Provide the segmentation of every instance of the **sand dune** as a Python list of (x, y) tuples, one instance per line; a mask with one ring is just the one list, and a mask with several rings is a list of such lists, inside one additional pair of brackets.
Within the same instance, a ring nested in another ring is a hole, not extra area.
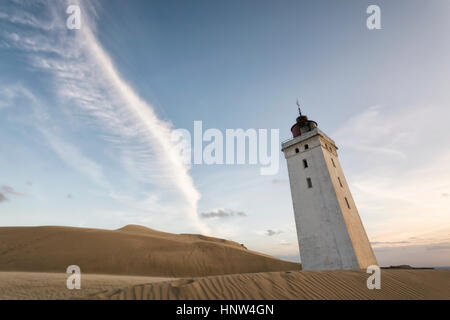
[(121, 289), (115, 289), (85, 297), (95, 299), (251, 299), (450, 299), (450, 270), (383, 270), (381, 278), (381, 290), (369, 290), (366, 285), (366, 281), (369, 275), (363, 271), (304, 271), (242, 274), (183, 279), (173, 281), (153, 283), (131, 286)]
[(156, 276), (165, 277), (195, 277), (211, 275), (274, 271), (299, 270), (301, 268), (299, 264), (289, 262), (248, 250), (240, 244), (232, 241), (199, 235), (185, 234), (172, 234), (158, 231), (139, 226), (130, 225), (117, 230), (108, 230), (66, 227), (0, 227), (0, 271), (54, 272), (59, 273), (64, 272), (69, 265), (79, 265), (82, 273), (99, 274)]
[[(366, 284), (368, 274), (363, 271), (300, 271), (300, 265), (248, 250), (240, 244), (232, 241), (199, 235), (187, 234), (172, 234), (132, 225), (116, 230), (108, 230), (62, 227), (0, 227), (0, 272), (0, 299), (213, 299), (450, 299), (450, 270), (382, 269), (381, 290), (368, 290)], [(72, 264), (80, 266), (82, 273), (82, 290), (67, 290), (65, 269)]]

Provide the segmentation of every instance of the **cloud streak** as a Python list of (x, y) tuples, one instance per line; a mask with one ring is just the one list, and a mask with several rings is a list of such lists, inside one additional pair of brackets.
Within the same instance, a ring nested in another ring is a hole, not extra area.
[(282, 233), (282, 231), (278, 230), (276, 230), (268, 229), (265, 234), (268, 236), (272, 236), (277, 235)]
[[(19, 16), (8, 15), (1, 17), (15, 23), (23, 24), (29, 20), (28, 26), (35, 29), (28, 32), (15, 31), (6, 35), (10, 45), (28, 53), (33, 66), (51, 73), (55, 78), (54, 85), (64, 105), (76, 106), (74, 110), (67, 108), (66, 112), (70, 113), (96, 128), (102, 128), (102, 139), (113, 145), (124, 168), (139, 181), (165, 190), (167, 197), (179, 201), (179, 210), (187, 219), (191, 226), (204, 233), (210, 231), (197, 215), (197, 204), (200, 196), (189, 173), (189, 167), (184, 165), (171, 139), (172, 126), (169, 122), (159, 119), (152, 106), (141, 98), (119, 73), (113, 62), (96, 37), (95, 20), (99, 6), (97, 2), (70, 1), (70, 4), (78, 4), (82, 11), (82, 29), (69, 32), (66, 28), (66, 15), (62, 14), (69, 3), (68, 1), (61, 1), (57, 3), (44, 1), (45, 10), (52, 18), (51, 22), (45, 22), (33, 15), (31, 19), (24, 20)], [(83, 168), (83, 171), (95, 181), (102, 181), (101, 168), (81, 155), (75, 148), (65, 145), (63, 141), (43, 128), (41, 131), (57, 154), (71, 166)], [(42, 30), (49, 31), (42, 36)]]
[(3, 193), (0, 193), (0, 202), (5, 202), (9, 200)]
[[(410, 245), (421, 246), (436, 244), (447, 240), (450, 232), (450, 217), (448, 207), (448, 198), (444, 196), (450, 188), (450, 157), (448, 139), (447, 120), (450, 116), (450, 111), (445, 105), (417, 105), (413, 106), (391, 108), (380, 106), (371, 107), (349, 119), (332, 135), (341, 147), (340, 157), (344, 159), (342, 163), (361, 215), (374, 247), (405, 247)], [(430, 125), (422, 126), (426, 119), (432, 119)]]
[(9, 201), (9, 197), (8, 199), (7, 195), (20, 196), (25, 195), (21, 192), (17, 191), (13, 188), (5, 185), (0, 188), (0, 202), (4, 202)]
[(15, 189), (9, 186), (2, 186), (1, 189), (4, 194), (19, 195), (19, 196), (24, 194), (21, 192), (16, 191)]

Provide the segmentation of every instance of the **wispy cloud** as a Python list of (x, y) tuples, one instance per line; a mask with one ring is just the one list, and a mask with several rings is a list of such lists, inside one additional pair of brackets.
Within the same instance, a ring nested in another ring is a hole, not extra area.
[(447, 129), (447, 121), (450, 117), (450, 109), (444, 105), (418, 105), (414, 106), (392, 108), (380, 106), (372, 107), (349, 119), (332, 135), (341, 147), (340, 157), (364, 223), (375, 247), (404, 247), (410, 245), (425, 245), (439, 243), (446, 240), (450, 231), (450, 214), (447, 195), (450, 185), (450, 135)]
[(66, 140), (64, 140), (59, 136), (47, 129), (40, 127), (39, 129), (55, 153), (68, 165), (75, 170), (85, 174), (98, 184), (105, 187), (108, 186), (104, 176), (102, 168), (99, 164), (85, 156), (80, 150)]
[(283, 232), (279, 230), (275, 230), (269, 229), (264, 233), (268, 236), (272, 236), (277, 235), (282, 233)]
[(19, 84), (16, 84), (12, 85), (2, 85), (0, 88), (0, 109), (13, 107), (17, 104), (18, 100), (25, 96), (26, 97), (30, 96), (29, 95), (25, 88), (24, 88)]
[(0, 90), (0, 96), (5, 106), (10, 107), (26, 104), (30, 108), (34, 127), (40, 132), (50, 148), (69, 166), (73, 169), (82, 173), (89, 177), (94, 182), (106, 188), (108, 184), (103, 174), (101, 166), (81, 152), (76, 146), (62, 136), (58, 127), (51, 121), (51, 117), (48, 110), (40, 100), (29, 90), (21, 84), (18, 83), (7, 86), (3, 86)]
[[(34, 15), (24, 10), (21, 10), (23, 5), (27, 6), (26, 1), (18, 2), (16, 1), (21, 7), (15, 10), (8, 14), (5, 12), (0, 12), (0, 19), (8, 21), (9, 23), (22, 25), (24, 26), (36, 28), (44, 30), (49, 30), (53, 27), (52, 20), (48, 21), (42, 20), (37, 19)], [(36, 6), (40, 1), (34, 1), (34, 6)], [(27, 3), (30, 4), (32, 3)]]
[(8, 199), (3, 193), (0, 193), (0, 202), (4, 202), (9, 200)]
[(4, 194), (19, 195), (23, 195), (23, 193), (15, 190), (15, 189), (9, 186), (2, 186), (1, 189)]
[(0, 202), (5, 202), (11, 200), (6, 196), (8, 195), (17, 196), (21, 196), (25, 194), (16, 190), (12, 187), (4, 185), (0, 189)]
[[(179, 211), (184, 214), (191, 226), (207, 234), (208, 229), (204, 223), (200, 221), (197, 211), (197, 204), (200, 196), (189, 173), (189, 167), (184, 165), (171, 140), (172, 126), (169, 122), (159, 119), (152, 106), (141, 98), (119, 73), (110, 57), (97, 39), (95, 22), (98, 6), (98, 2), (61, 1), (57, 3), (45, 2), (46, 17), (51, 16), (51, 22), (45, 21), (29, 12), (26, 14), (33, 16), (24, 20), (22, 16), (14, 16), (14, 12), (3, 18), (23, 25), (27, 20), (31, 30), (23, 31), (19, 28), (13, 32), (9, 32), (6, 37), (12, 47), (27, 52), (34, 67), (49, 72), (55, 76), (54, 86), (64, 105), (72, 105), (77, 108), (73, 110), (67, 108), (66, 112), (71, 113), (86, 123), (102, 129), (102, 137), (109, 143), (113, 145), (124, 168), (142, 183), (153, 185), (172, 194), (172, 199), (179, 199)], [(102, 181), (101, 168), (78, 152), (76, 148), (67, 145), (56, 135), (41, 127), (41, 131), (57, 154), (67, 163), (82, 170), (96, 181)], [(69, 3), (79, 5), (82, 9), (82, 29), (69, 32), (66, 28), (66, 20), (67, 16), (63, 14)]]

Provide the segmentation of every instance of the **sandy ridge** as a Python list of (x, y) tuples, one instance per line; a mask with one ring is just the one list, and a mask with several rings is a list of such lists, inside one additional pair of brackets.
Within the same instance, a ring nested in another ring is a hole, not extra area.
[(132, 225), (116, 230), (109, 230), (67, 227), (0, 227), (0, 271), (46, 272), (63, 273), (70, 264), (78, 265), (83, 273), (96, 274), (131, 275), (169, 277), (195, 277), (211, 275), (274, 271), (297, 270), (301, 268), (299, 264), (285, 261), (247, 249), (237, 242), (200, 235), (184, 234), (172, 234), (158, 231), (139, 226)]

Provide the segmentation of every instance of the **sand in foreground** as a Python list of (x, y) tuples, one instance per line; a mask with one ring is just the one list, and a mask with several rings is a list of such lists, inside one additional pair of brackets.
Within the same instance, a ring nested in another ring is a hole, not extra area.
[(13, 300), (24, 299), (29, 300), (33, 299), (54, 300), (77, 299), (95, 294), (102, 291), (145, 283), (152, 283), (162, 281), (175, 280), (170, 278), (130, 276), (100, 275), (87, 274), (81, 276), (82, 284), (80, 290), (67, 290), (66, 281), (69, 275), (62, 273), (42, 273), (20, 272), (0, 272), (0, 299), (9, 300)]
[(82, 275), (82, 290), (67, 290), (66, 285), (67, 274), (15, 272), (0, 272), (0, 299), (132, 299), (294, 299), (450, 299), (450, 270), (382, 270), (381, 290), (369, 290), (366, 286), (366, 280), (369, 275), (363, 271), (309, 271), (256, 273), (177, 279), (150, 277), (98, 275), (86, 274)]
[(369, 290), (365, 284), (369, 275), (363, 271), (310, 271), (276, 272), (214, 276), (200, 278), (180, 279), (175, 281), (136, 285), (121, 289), (116, 289), (94, 295), (88, 298), (107, 299), (450, 299), (450, 270), (382, 270), (381, 290)]

